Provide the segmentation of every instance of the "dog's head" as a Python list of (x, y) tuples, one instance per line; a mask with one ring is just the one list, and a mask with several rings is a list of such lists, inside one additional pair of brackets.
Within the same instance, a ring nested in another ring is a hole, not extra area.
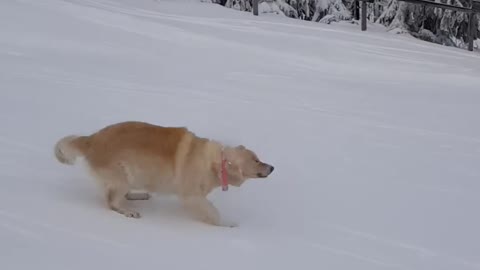
[(244, 181), (254, 178), (266, 178), (273, 172), (274, 168), (272, 165), (262, 162), (258, 157), (253, 151), (246, 148), (242, 145), (232, 148), (225, 148), (225, 156), (227, 160), (226, 170), (227, 170), (229, 184), (233, 185), (238, 187), (242, 185)]

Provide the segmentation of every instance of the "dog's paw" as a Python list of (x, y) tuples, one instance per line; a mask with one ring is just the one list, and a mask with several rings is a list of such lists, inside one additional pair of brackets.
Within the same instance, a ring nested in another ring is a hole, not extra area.
[(140, 213), (133, 211), (128, 211), (124, 213), (125, 216), (131, 218), (139, 218), (141, 217)]
[(223, 221), (218, 225), (224, 227), (233, 228), (238, 227), (238, 224), (234, 222), (230, 221)]

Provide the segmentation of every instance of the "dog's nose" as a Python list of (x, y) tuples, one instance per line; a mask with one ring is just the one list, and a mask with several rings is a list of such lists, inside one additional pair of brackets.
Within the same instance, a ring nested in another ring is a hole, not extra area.
[(274, 167), (272, 166), (270, 166), (270, 173), (272, 173), (274, 169)]

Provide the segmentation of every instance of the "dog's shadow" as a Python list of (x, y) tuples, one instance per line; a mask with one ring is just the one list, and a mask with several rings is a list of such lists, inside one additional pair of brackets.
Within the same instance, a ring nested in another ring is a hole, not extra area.
[(92, 183), (81, 177), (73, 177), (64, 180), (65, 184), (57, 186), (55, 194), (57, 198), (65, 203), (71, 204), (75, 204), (86, 205), (90, 208), (97, 207), (101, 205), (105, 206), (105, 199), (103, 195), (99, 189)]
[(149, 194), (151, 195), (150, 199), (146, 200), (141, 200), (127, 201), (128, 207), (134, 210), (139, 212), (144, 218), (150, 219), (173, 220), (181, 220), (187, 218), (187, 214), (181, 205), (179, 200), (173, 196), (158, 196), (154, 194)]
[[(109, 219), (125, 218), (129, 222), (138, 222), (157, 226), (162, 225), (169, 227), (176, 228), (184, 226), (188, 227), (195, 226), (208, 226), (193, 218), (182, 205), (180, 200), (175, 195), (162, 195), (150, 194), (149, 200), (124, 200), (124, 206), (132, 210), (139, 212), (141, 216), (140, 219), (128, 218), (108, 208), (103, 190), (93, 181), (89, 181), (81, 177), (73, 177), (66, 180), (68, 184), (61, 185), (56, 191), (56, 200), (60, 200), (64, 203), (79, 209), (86, 215), (91, 215), (96, 217), (98, 215), (104, 216)], [(218, 209), (224, 217), (230, 220), (229, 210), (236, 208), (222, 200), (218, 194), (214, 194), (209, 198)]]
[[(121, 215), (109, 209), (107, 205), (105, 195), (102, 189), (92, 181), (87, 181), (80, 177), (74, 177), (68, 180), (69, 183), (65, 185), (61, 185), (56, 192), (57, 199), (69, 204), (78, 205), (85, 208), (91, 209), (96, 212), (100, 211), (104, 211), (111, 215)], [(153, 222), (164, 221), (180, 222), (189, 218), (188, 214), (182, 206), (180, 201), (175, 196), (170, 196), (150, 194), (150, 198), (147, 200), (126, 200), (122, 203), (128, 208), (139, 212), (141, 216), (140, 220), (150, 220)]]

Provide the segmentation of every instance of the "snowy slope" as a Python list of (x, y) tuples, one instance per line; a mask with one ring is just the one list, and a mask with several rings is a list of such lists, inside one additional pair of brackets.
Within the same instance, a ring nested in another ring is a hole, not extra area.
[[(480, 165), (480, 56), (466, 51), (439, 46), (373, 29), (363, 34), (357, 26), (345, 24), (324, 25), (292, 20), (277, 16), (255, 16), (196, 1), (150, 0), (2, 0), (0, 7), (0, 269), (286, 269), (348, 269), (363, 270), (386, 269), (450, 270), (480, 269)], [(187, 126), (198, 134), (234, 144), (245, 144), (277, 168), (268, 180), (253, 181), (227, 192), (215, 191), (210, 198), (225, 217), (240, 224), (237, 228), (217, 228), (190, 221), (173, 198), (156, 198), (147, 202), (135, 202), (135, 207), (142, 215), (141, 220), (129, 219), (106, 209), (101, 193), (82, 167), (64, 167), (53, 158), (52, 147), (58, 138), (71, 133), (87, 134), (109, 124), (126, 120), (141, 120), (163, 125)]]

